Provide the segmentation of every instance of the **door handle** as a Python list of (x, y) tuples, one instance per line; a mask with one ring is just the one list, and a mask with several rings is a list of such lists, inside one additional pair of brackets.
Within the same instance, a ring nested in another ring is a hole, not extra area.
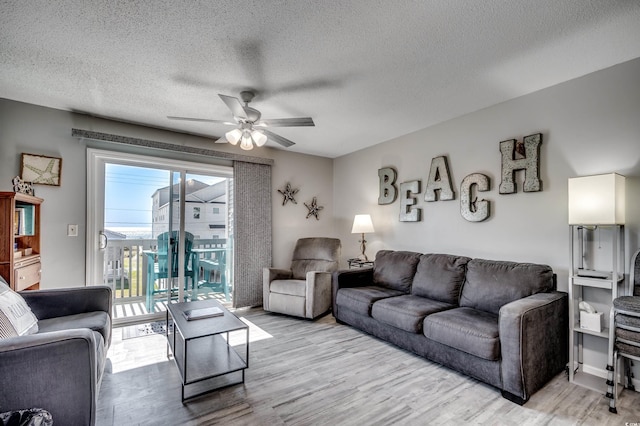
[(106, 249), (106, 248), (108, 244), (108, 239), (106, 235), (105, 235), (103, 231), (99, 231), (99, 249), (102, 250)]

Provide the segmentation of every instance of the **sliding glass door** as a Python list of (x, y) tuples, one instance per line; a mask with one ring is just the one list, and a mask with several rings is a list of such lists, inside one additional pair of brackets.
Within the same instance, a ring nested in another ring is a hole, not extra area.
[(191, 163), (89, 149), (88, 156), (87, 280), (89, 284), (102, 284), (111, 286), (114, 293), (114, 323), (131, 323), (163, 318), (167, 303), (178, 301), (215, 297), (224, 302), (231, 302), (233, 293), (232, 243), (230, 193), (232, 178), (232, 168)]

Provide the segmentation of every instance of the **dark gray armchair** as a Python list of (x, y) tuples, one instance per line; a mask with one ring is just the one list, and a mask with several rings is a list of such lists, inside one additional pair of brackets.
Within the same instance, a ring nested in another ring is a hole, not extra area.
[(95, 425), (97, 398), (108, 349), (111, 342), (112, 321), (111, 317), (112, 295), (111, 289), (105, 285), (79, 288), (27, 291), (20, 293), (38, 319), (38, 333), (0, 339), (0, 412), (19, 410), (37, 407), (49, 411), (55, 425)]
[(332, 273), (338, 270), (339, 257), (341, 248), (341, 243), (339, 239), (331, 238), (316, 237), (298, 239), (292, 258), (291, 269), (263, 268), (263, 308), (267, 311), (276, 312), (311, 319), (329, 311), (331, 304), (331, 287)]

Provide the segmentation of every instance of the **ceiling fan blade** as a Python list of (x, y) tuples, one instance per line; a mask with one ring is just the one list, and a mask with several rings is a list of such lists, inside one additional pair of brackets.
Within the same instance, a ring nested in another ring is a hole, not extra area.
[(240, 118), (247, 118), (247, 115), (241, 103), (237, 98), (225, 95), (220, 94), (218, 95), (231, 111), (234, 116)]
[(223, 136), (221, 137), (215, 141), (213, 142), (216, 143), (228, 143), (228, 141), (225, 136)]
[(271, 119), (262, 119), (255, 124), (256, 126), (265, 127), (293, 127), (312, 126), (316, 126), (311, 117), (300, 117), (298, 118), (293, 118)]
[(285, 147), (289, 147), (293, 145), (295, 145), (295, 143), (285, 138), (270, 131), (265, 129), (261, 129), (262, 132), (267, 135), (269, 139), (280, 144), (281, 145)]
[(223, 124), (228, 125), (237, 125), (237, 123), (227, 121), (223, 120), (205, 119), (198, 118), (182, 117), (171, 116), (167, 116), (168, 119), (175, 120), (189, 121), (200, 122), (206, 122)]

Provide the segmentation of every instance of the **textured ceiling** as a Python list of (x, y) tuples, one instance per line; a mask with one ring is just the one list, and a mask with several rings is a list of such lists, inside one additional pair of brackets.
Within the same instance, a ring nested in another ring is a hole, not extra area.
[(199, 1), (157, 0), (113, 1), (62, 0), (56, 1), (1, 1), (0, 6), (0, 97), (50, 107), (217, 138), (230, 128), (223, 125), (169, 121), (167, 115), (231, 120), (231, 114), (217, 94), (238, 96), (241, 89), (255, 89), (258, 94), (251, 105), (261, 111), (264, 118), (312, 116), (317, 127), (271, 129), (296, 142), (291, 151), (335, 157), (504, 101), (635, 58), (640, 57), (640, 0), (488, 0), (478, 1), (446, 0), (400, 1), (396, 0), (248, 1)]

